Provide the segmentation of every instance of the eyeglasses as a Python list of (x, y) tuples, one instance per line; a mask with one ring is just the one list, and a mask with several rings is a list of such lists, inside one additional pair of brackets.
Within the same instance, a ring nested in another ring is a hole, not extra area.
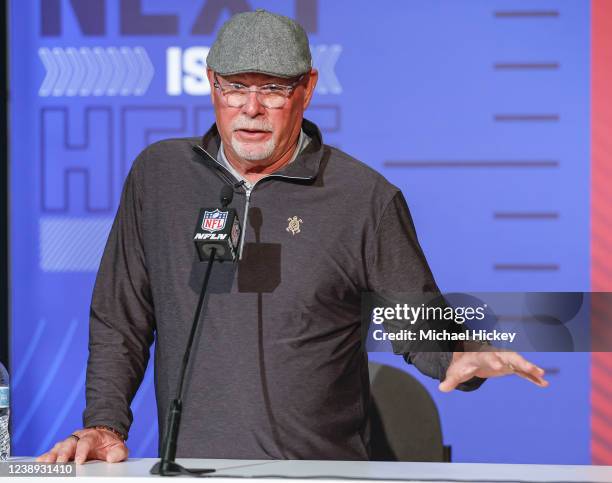
[(248, 97), (251, 92), (255, 92), (258, 102), (268, 109), (278, 109), (284, 106), (292, 92), (299, 83), (303, 79), (304, 75), (302, 75), (294, 82), (288, 85), (268, 84), (257, 87), (247, 87), (242, 84), (233, 82), (224, 82), (222, 85), (215, 72), (214, 77), (214, 87), (219, 89), (227, 105), (233, 108), (241, 108), (247, 103)]

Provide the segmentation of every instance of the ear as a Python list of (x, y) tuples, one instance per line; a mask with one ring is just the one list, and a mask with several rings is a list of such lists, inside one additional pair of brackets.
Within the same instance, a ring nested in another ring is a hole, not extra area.
[(213, 70), (207, 67), (206, 72), (207, 77), (209, 82), (211, 103), (214, 105), (215, 104), (215, 100), (214, 89), (215, 91), (214, 84), (214, 74)]
[(318, 70), (313, 67), (308, 75), (308, 80), (305, 90), (304, 107), (305, 111), (309, 105), (317, 83), (318, 79)]

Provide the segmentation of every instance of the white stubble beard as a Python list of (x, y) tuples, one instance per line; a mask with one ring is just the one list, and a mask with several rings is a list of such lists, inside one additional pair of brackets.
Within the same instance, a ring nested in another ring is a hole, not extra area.
[[(239, 142), (232, 134), (231, 141), (231, 145), (235, 153), (241, 158), (250, 161), (258, 161), (269, 158), (273, 153), (276, 147), (276, 139), (273, 133), (270, 139), (261, 143), (257, 143)], [(254, 121), (243, 118), (237, 118), (232, 125), (232, 131), (239, 129), (248, 129), (267, 130), (272, 132), (272, 126), (266, 121)]]
[(239, 141), (234, 137), (232, 137), (231, 144), (234, 151), (240, 158), (250, 161), (259, 161), (270, 157), (274, 152), (276, 145), (274, 137), (272, 137), (268, 140), (262, 143), (243, 143)]

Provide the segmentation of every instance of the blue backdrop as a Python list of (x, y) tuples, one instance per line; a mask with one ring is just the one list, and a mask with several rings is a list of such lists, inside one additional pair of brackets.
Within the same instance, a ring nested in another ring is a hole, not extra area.
[[(199, 0), (14, 0), (10, 2), (11, 222), (13, 443), (15, 455), (38, 454), (80, 426), (83, 407), (89, 301), (97, 266), (116, 207), (122, 183), (136, 153), (159, 138), (202, 134), (213, 120), (203, 60), (219, 26), (234, 11), (262, 7), (297, 18), (307, 29), (321, 80), (307, 116), (321, 126), (325, 139), (374, 167), (402, 189), (412, 210), (420, 240), (441, 288), (446, 291), (589, 290), (589, 105), (590, 3), (582, 0), (530, 2), (530, 8), (544, 8), (544, 15), (519, 14), (525, 3), (517, 0), (295, 1)], [(551, 388), (543, 391), (517, 378), (489, 381), (476, 393), (438, 394), (435, 382), (422, 378), (440, 407), (445, 441), (453, 446), (454, 461), (589, 464), (589, 354), (533, 354), (531, 359), (551, 370)], [(129, 442), (132, 457), (156, 454), (157, 428), (152, 379), (150, 370), (133, 404), (135, 419)], [(401, 360), (385, 353), (371, 357), (409, 370)]]

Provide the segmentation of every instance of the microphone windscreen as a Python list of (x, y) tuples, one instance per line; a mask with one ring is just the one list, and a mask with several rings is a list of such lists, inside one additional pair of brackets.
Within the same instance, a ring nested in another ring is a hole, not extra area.
[(224, 185), (221, 190), (220, 195), (221, 206), (225, 207), (227, 206), (232, 202), (234, 193), (233, 188), (232, 186), (228, 185)]

